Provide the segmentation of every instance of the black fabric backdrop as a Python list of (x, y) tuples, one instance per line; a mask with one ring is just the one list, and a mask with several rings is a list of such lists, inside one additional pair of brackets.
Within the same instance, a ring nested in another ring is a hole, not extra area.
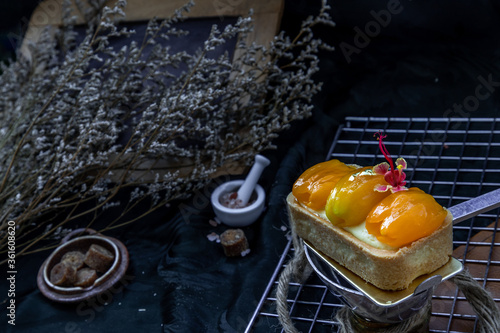
[[(283, 201), (294, 181), (305, 168), (324, 159), (337, 128), (346, 116), (364, 115), (375, 116), (408, 116), (463, 117), (498, 116), (500, 78), (499, 61), (499, 18), (500, 2), (496, 1), (381, 1), (342, 1), (331, 2), (336, 28), (318, 29), (317, 33), (338, 48), (334, 53), (321, 53), (321, 70), (316, 80), (324, 82), (323, 91), (314, 100), (315, 108), (312, 118), (295, 124), (277, 139), (278, 150), (265, 153), (272, 161), (260, 181), (267, 194), (267, 209), (258, 222), (244, 229), (250, 242), (251, 254), (241, 258), (225, 258), (220, 244), (208, 241), (207, 236), (210, 232), (223, 233), (225, 226), (212, 227), (207, 221), (214, 216), (209, 204), (209, 195), (214, 186), (195, 194), (190, 200), (178, 202), (131, 225), (108, 233), (124, 242), (130, 254), (130, 266), (124, 279), (109, 293), (95, 299), (72, 305), (57, 304), (46, 299), (36, 287), (36, 276), (39, 268), (49, 251), (17, 259), (16, 288), (16, 326), (7, 325), (6, 303), (1, 303), (0, 332), (242, 332), (250, 319), (277, 263), (286, 242), (288, 222)], [(302, 1), (286, 1), (282, 29), (293, 35), (303, 18), (319, 9), (319, 4)], [(19, 30), (22, 20), (32, 9), (33, 1), (26, 7), (13, 6), (0, 14), (11, 19), (2, 30), (3, 55), (10, 54), (13, 40), (5, 37), (11, 32)], [(476, 86), (488, 82), (491, 94), (476, 105), (463, 106), (468, 97), (477, 95)], [(0, 282), (0, 301), (6, 300), (8, 285), (5, 277)], [(74, 226), (86, 225), (84, 220)]]

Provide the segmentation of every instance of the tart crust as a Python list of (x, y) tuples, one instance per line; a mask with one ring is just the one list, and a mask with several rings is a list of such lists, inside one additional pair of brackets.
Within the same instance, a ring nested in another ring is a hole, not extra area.
[(335, 226), (330, 222), (319, 216), (299, 203), (291, 192), (287, 198), (287, 204), (291, 225), (297, 235), (313, 244), (315, 248), (322, 252), (366, 281), (383, 290), (399, 290), (407, 288), (413, 280), (421, 275), (431, 273), (448, 262), (452, 253), (452, 223), (453, 217), (449, 211), (441, 227), (432, 234), (416, 241), (407, 246), (394, 250), (380, 249), (367, 244), (343, 229)]

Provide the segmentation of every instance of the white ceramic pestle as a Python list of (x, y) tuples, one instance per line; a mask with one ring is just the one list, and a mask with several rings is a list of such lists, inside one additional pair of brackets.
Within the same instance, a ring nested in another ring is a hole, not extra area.
[(261, 155), (255, 155), (255, 162), (240, 188), (237, 192), (237, 199), (241, 201), (240, 205), (243, 207), (247, 204), (264, 169), (266, 167), (270, 164), (270, 160)]

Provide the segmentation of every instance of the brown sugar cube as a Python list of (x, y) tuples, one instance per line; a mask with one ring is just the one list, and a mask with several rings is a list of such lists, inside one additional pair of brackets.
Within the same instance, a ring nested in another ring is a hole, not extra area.
[(57, 286), (71, 286), (74, 282), (76, 278), (76, 269), (71, 266), (61, 262), (57, 263), (51, 270), (50, 275), (50, 282)]
[(247, 251), (249, 247), (247, 239), (244, 233), (241, 229), (229, 229), (220, 235), (220, 241), (223, 247), (225, 255), (229, 257), (240, 256), (243, 252)]
[(69, 251), (62, 256), (61, 261), (61, 262), (73, 267), (77, 270), (83, 267), (84, 266), (84, 262), (85, 254), (79, 251)]
[(88, 287), (94, 284), (94, 283), (98, 277), (97, 274), (96, 270), (89, 268), (86, 267), (81, 269), (76, 272), (76, 280), (74, 284), (74, 286), (83, 287)]
[(85, 264), (89, 266), (90, 268), (94, 269), (98, 272), (103, 273), (107, 271), (111, 266), (113, 262), (114, 258), (114, 254), (102, 246), (96, 244), (92, 244), (86, 254), (84, 260)]

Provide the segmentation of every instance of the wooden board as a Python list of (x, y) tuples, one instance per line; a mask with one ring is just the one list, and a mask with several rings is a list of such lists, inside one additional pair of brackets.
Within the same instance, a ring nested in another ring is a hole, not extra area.
[[(248, 41), (253, 41), (259, 44), (266, 45), (272, 40), (278, 31), (283, 10), (284, 0), (258, 0), (254, 1), (246, 0), (198, 0), (186, 16), (191, 18), (218, 17), (222, 20), (224, 16), (246, 16), (253, 9), (254, 30), (248, 37)], [(128, 0), (124, 11), (126, 15), (125, 21), (130, 22), (147, 21), (155, 17), (160, 18), (168, 18), (179, 8), (186, 4), (188, 0)], [(41, 32), (47, 25), (60, 26), (62, 22), (62, 6), (63, 0), (45, 0), (36, 8), (31, 17), (29, 25), (21, 47), (21, 53), (29, 57), (29, 51), (26, 42), (35, 41), (39, 38)], [(72, 0), (74, 12), (77, 17), (76, 24), (83, 24), (85, 21), (82, 14)], [(116, 0), (107, 2), (108, 7), (112, 7)]]
[[(251, 10), (253, 11), (254, 29), (247, 37), (246, 43), (255, 42), (260, 45), (268, 46), (278, 31), (280, 25), (284, 2), (283, 0), (260, 0), (256, 1), (244, 0), (197, 0), (189, 12), (183, 14), (189, 18), (218, 18), (222, 23), (225, 17), (232, 17), (247, 16)], [(36, 42), (42, 32), (47, 26), (58, 27), (62, 25), (63, 0), (44, 0), (33, 12), (25, 37), (21, 46), (21, 54), (31, 60), (30, 50), (28, 46), (29, 42)], [(186, 4), (188, 0), (128, 0), (124, 11), (126, 15), (124, 22), (132, 23), (139, 22), (146, 22), (153, 18), (164, 19), (172, 16), (175, 11)], [(189, 161), (176, 162), (170, 159), (158, 161), (145, 161), (142, 167), (134, 173), (134, 177), (141, 177), (145, 182), (154, 181), (154, 174), (148, 172), (154, 164), (153, 171), (160, 173), (179, 170), (183, 173), (189, 173), (191, 168), (182, 165), (190, 165)], [(230, 174), (235, 175), (245, 173), (247, 166), (237, 162), (232, 162), (220, 167), (213, 177)], [(76, 25), (85, 23), (82, 9), (77, 7), (74, 0), (71, 0), (73, 12), (76, 17)], [(120, 176), (126, 170), (115, 170), (116, 178)], [(111, 0), (105, 4), (111, 8), (117, 0)], [(233, 52), (233, 59), (239, 56), (237, 53)]]

